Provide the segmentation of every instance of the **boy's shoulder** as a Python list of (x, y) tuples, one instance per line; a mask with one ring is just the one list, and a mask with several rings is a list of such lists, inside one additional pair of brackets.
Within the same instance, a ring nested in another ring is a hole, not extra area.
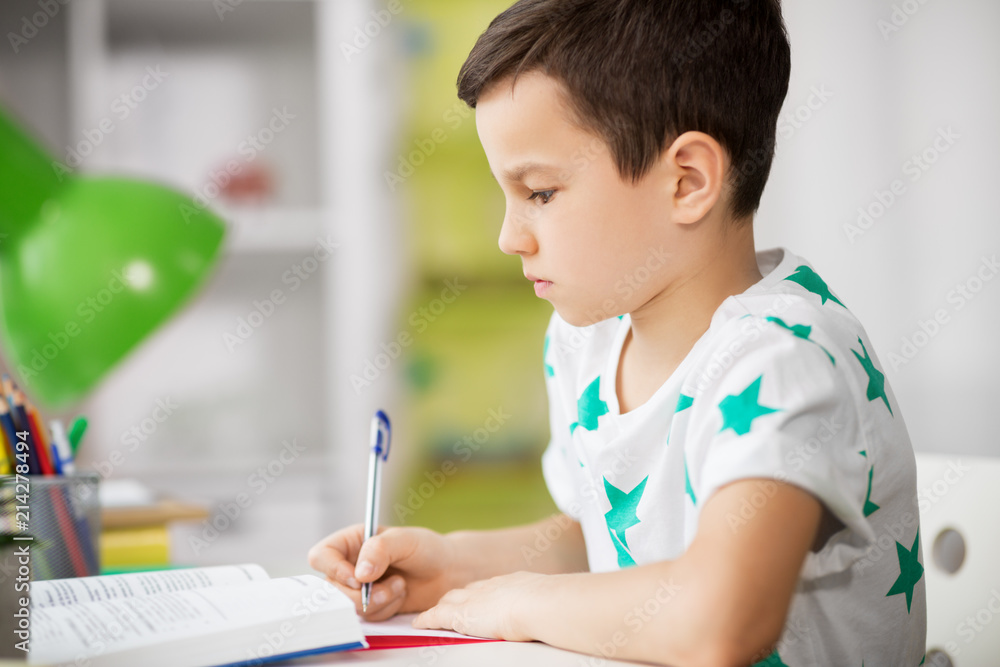
[(757, 254), (763, 278), (744, 293), (727, 298), (714, 314), (710, 329), (715, 347), (742, 343), (751, 347), (770, 344), (787, 346), (791, 352), (819, 351), (836, 366), (836, 359), (856, 353), (866, 357), (871, 346), (862, 324), (819, 273), (804, 259), (784, 249), (774, 249)]
[[(813, 267), (803, 258), (780, 249), (757, 255), (764, 278), (744, 293), (730, 297), (717, 309), (708, 332), (696, 345), (689, 358), (683, 391), (692, 396), (703, 394), (726, 395), (763, 380), (769, 389), (836, 410), (861, 411), (866, 417), (859, 422), (867, 429), (895, 431), (896, 401), (872, 344), (862, 324)], [(873, 400), (878, 406), (867, 407)]]

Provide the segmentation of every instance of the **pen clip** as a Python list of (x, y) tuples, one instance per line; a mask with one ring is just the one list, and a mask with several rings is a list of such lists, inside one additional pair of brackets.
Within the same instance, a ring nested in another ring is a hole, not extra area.
[(371, 441), (372, 451), (384, 461), (386, 461), (389, 451), (391, 440), (391, 427), (388, 417), (384, 411), (378, 410), (373, 418), (372, 424)]

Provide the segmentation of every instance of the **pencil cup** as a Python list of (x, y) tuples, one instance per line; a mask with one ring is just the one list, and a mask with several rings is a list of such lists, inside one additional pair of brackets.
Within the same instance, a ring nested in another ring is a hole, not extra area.
[[(100, 530), (99, 475), (95, 473), (81, 473), (65, 476), (0, 476), (0, 499), (3, 523), (0, 527), (0, 533), (14, 534), (17, 545), (28, 553), (20, 559), (29, 561), (32, 581), (98, 575), (100, 570), (98, 544)], [(25, 536), (30, 536), (31, 540), (17, 540)]]

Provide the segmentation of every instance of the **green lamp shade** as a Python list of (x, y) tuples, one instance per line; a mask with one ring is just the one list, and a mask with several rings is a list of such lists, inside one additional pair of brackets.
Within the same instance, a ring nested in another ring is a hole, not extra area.
[(0, 110), (0, 346), (7, 363), (33, 397), (55, 408), (81, 399), (119, 361), (147, 335), (170, 317), (206, 278), (220, 251), (225, 226), (216, 216), (179, 193), (160, 185), (122, 178), (86, 178), (69, 175), (29, 139)]

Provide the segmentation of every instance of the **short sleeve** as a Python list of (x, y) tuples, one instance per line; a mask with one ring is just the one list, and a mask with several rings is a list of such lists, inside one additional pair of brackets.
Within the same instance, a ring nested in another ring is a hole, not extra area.
[(567, 381), (560, 373), (564, 368), (559, 359), (565, 336), (564, 327), (568, 326), (554, 313), (547, 329), (544, 347), (543, 362), (549, 407), (550, 441), (542, 457), (542, 471), (549, 492), (560, 511), (576, 520), (580, 519), (581, 505), (577, 496), (578, 483), (574, 479), (572, 463), (576, 460), (573, 453), (563, 388)]
[[(812, 327), (791, 328), (750, 316), (733, 324), (734, 336), (724, 337), (728, 344), (717, 348), (690, 380), (694, 397), (685, 455), (697, 499), (708, 499), (717, 489), (733, 481), (750, 478), (765, 478), (791, 483), (813, 494), (845, 525), (819, 552), (809, 552), (801, 576), (808, 579), (843, 571), (864, 555), (875, 534), (864, 513), (868, 467), (862, 453), (866, 448), (853, 394), (844, 367), (848, 362)], [(749, 498), (747, 510), (735, 521), (747, 520), (766, 507), (768, 485), (762, 484), (760, 497)]]

